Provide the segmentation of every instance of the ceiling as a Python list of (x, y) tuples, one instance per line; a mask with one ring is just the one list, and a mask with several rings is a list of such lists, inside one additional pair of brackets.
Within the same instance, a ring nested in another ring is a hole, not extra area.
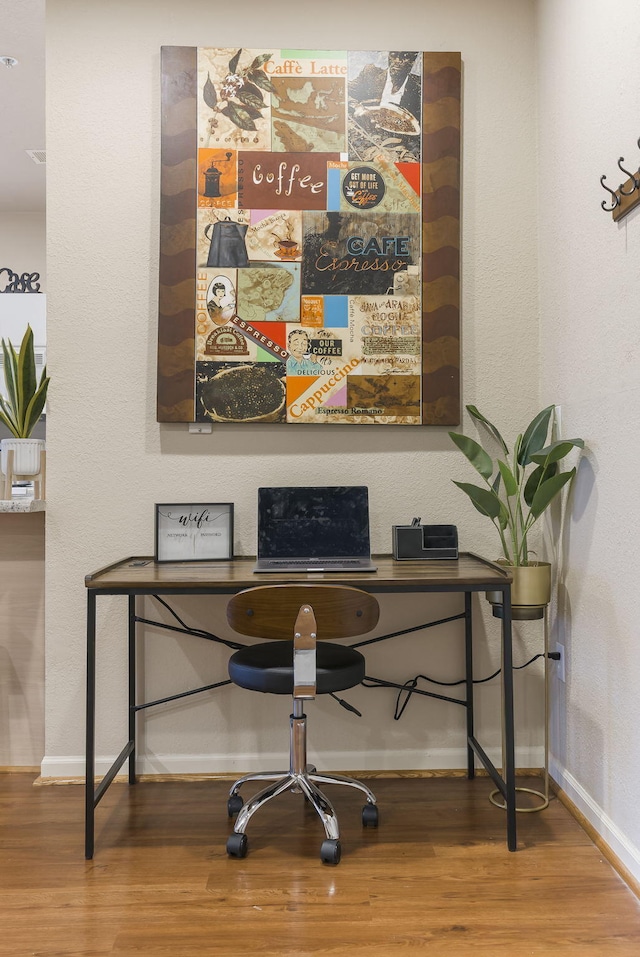
[(10, 55), (20, 62), (10, 70), (0, 63), (0, 127), (2, 144), (0, 150), (0, 213), (29, 212), (45, 212), (45, 181), (46, 165), (36, 165), (25, 150), (45, 150), (45, 0), (0, 0), (0, 56)]

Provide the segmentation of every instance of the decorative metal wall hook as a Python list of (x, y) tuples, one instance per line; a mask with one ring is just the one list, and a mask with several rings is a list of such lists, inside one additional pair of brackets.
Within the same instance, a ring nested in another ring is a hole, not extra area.
[(624, 183), (619, 186), (620, 195), (627, 196), (631, 195), (634, 191), (640, 187), (640, 180), (635, 172), (633, 173), (625, 169), (622, 164), (624, 157), (620, 157), (618, 161), (618, 167), (633, 184), (629, 190), (623, 190)]
[[(615, 191), (611, 189), (605, 184), (606, 175), (601, 176), (600, 180), (601, 186), (611, 195), (611, 205), (608, 205), (608, 200), (602, 201), (601, 205), (602, 209), (612, 214), (613, 221), (617, 223), (633, 210), (640, 205), (640, 166), (635, 172), (631, 172), (623, 166), (624, 157), (618, 158), (618, 167), (626, 178)], [(640, 150), (640, 136), (636, 141)]]
[(619, 197), (614, 190), (605, 185), (604, 180), (606, 179), (606, 175), (602, 175), (600, 179), (601, 184), (604, 189), (611, 194), (613, 199), (613, 203), (610, 207), (606, 205), (607, 201), (603, 200), (601, 204), (602, 209), (609, 212), (614, 210), (620, 203), (621, 201)]

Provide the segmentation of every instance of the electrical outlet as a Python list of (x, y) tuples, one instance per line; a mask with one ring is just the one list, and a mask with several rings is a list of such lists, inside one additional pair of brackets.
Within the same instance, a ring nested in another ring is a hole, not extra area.
[(559, 680), (563, 682), (566, 680), (565, 673), (565, 646), (557, 642), (555, 643), (555, 652), (559, 654), (560, 658), (557, 662), (557, 668), (556, 673)]

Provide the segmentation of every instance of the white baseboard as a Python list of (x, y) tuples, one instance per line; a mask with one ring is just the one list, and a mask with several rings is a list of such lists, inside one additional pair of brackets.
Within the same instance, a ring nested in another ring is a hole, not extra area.
[[(453, 770), (466, 768), (466, 749), (444, 749), (389, 751), (383, 749), (365, 752), (337, 752), (325, 751), (320, 754), (310, 749), (309, 760), (327, 771), (391, 771), (411, 769), (420, 770)], [(138, 756), (136, 763), (137, 773), (149, 775), (158, 774), (218, 774), (233, 773), (242, 774), (269, 768), (287, 768), (288, 756), (283, 752), (272, 753), (247, 753), (240, 755), (218, 754), (158, 754), (148, 753)], [(85, 756), (45, 756), (41, 765), (41, 779), (85, 777)], [(516, 767), (541, 768), (543, 761), (543, 748), (523, 748), (516, 751)], [(96, 756), (96, 775), (106, 774), (116, 756)], [(499, 768), (501, 763), (500, 749), (487, 749), (488, 757)], [(127, 773), (124, 765), (121, 773)]]
[(551, 756), (549, 769), (552, 777), (584, 817), (637, 882), (640, 883), (640, 851), (624, 834), (575, 778)]

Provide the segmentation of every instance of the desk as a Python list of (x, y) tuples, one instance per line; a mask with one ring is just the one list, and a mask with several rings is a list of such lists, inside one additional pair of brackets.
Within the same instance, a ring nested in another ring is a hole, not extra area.
[[(101, 569), (85, 578), (87, 595), (86, 754), (85, 857), (93, 858), (95, 808), (120, 769), (128, 758), (129, 784), (135, 784), (136, 713), (150, 704), (136, 704), (136, 627), (140, 620), (136, 614), (136, 596), (232, 594), (245, 588), (267, 583), (328, 582), (353, 586), (376, 593), (461, 593), (464, 597), (464, 611), (453, 617), (464, 621), (465, 643), (465, 700), (456, 702), (465, 706), (467, 738), (467, 771), (469, 779), (474, 776), (474, 756), (479, 759), (502, 794), (506, 808), (507, 847), (511, 852), (516, 850), (516, 802), (515, 779), (511, 607), (511, 574), (502, 567), (471, 554), (462, 553), (457, 561), (396, 561), (389, 556), (374, 556), (377, 572), (313, 574), (305, 573), (253, 574), (255, 559), (243, 558), (220, 562), (155, 564), (151, 558), (128, 558)], [(128, 741), (97, 787), (95, 778), (96, 612), (96, 600), (101, 595), (122, 595), (128, 597), (128, 660), (129, 720)], [(502, 619), (503, 769), (500, 775), (475, 737), (473, 702), (473, 654), (471, 601), (473, 593), (488, 590), (502, 591), (504, 613)]]

